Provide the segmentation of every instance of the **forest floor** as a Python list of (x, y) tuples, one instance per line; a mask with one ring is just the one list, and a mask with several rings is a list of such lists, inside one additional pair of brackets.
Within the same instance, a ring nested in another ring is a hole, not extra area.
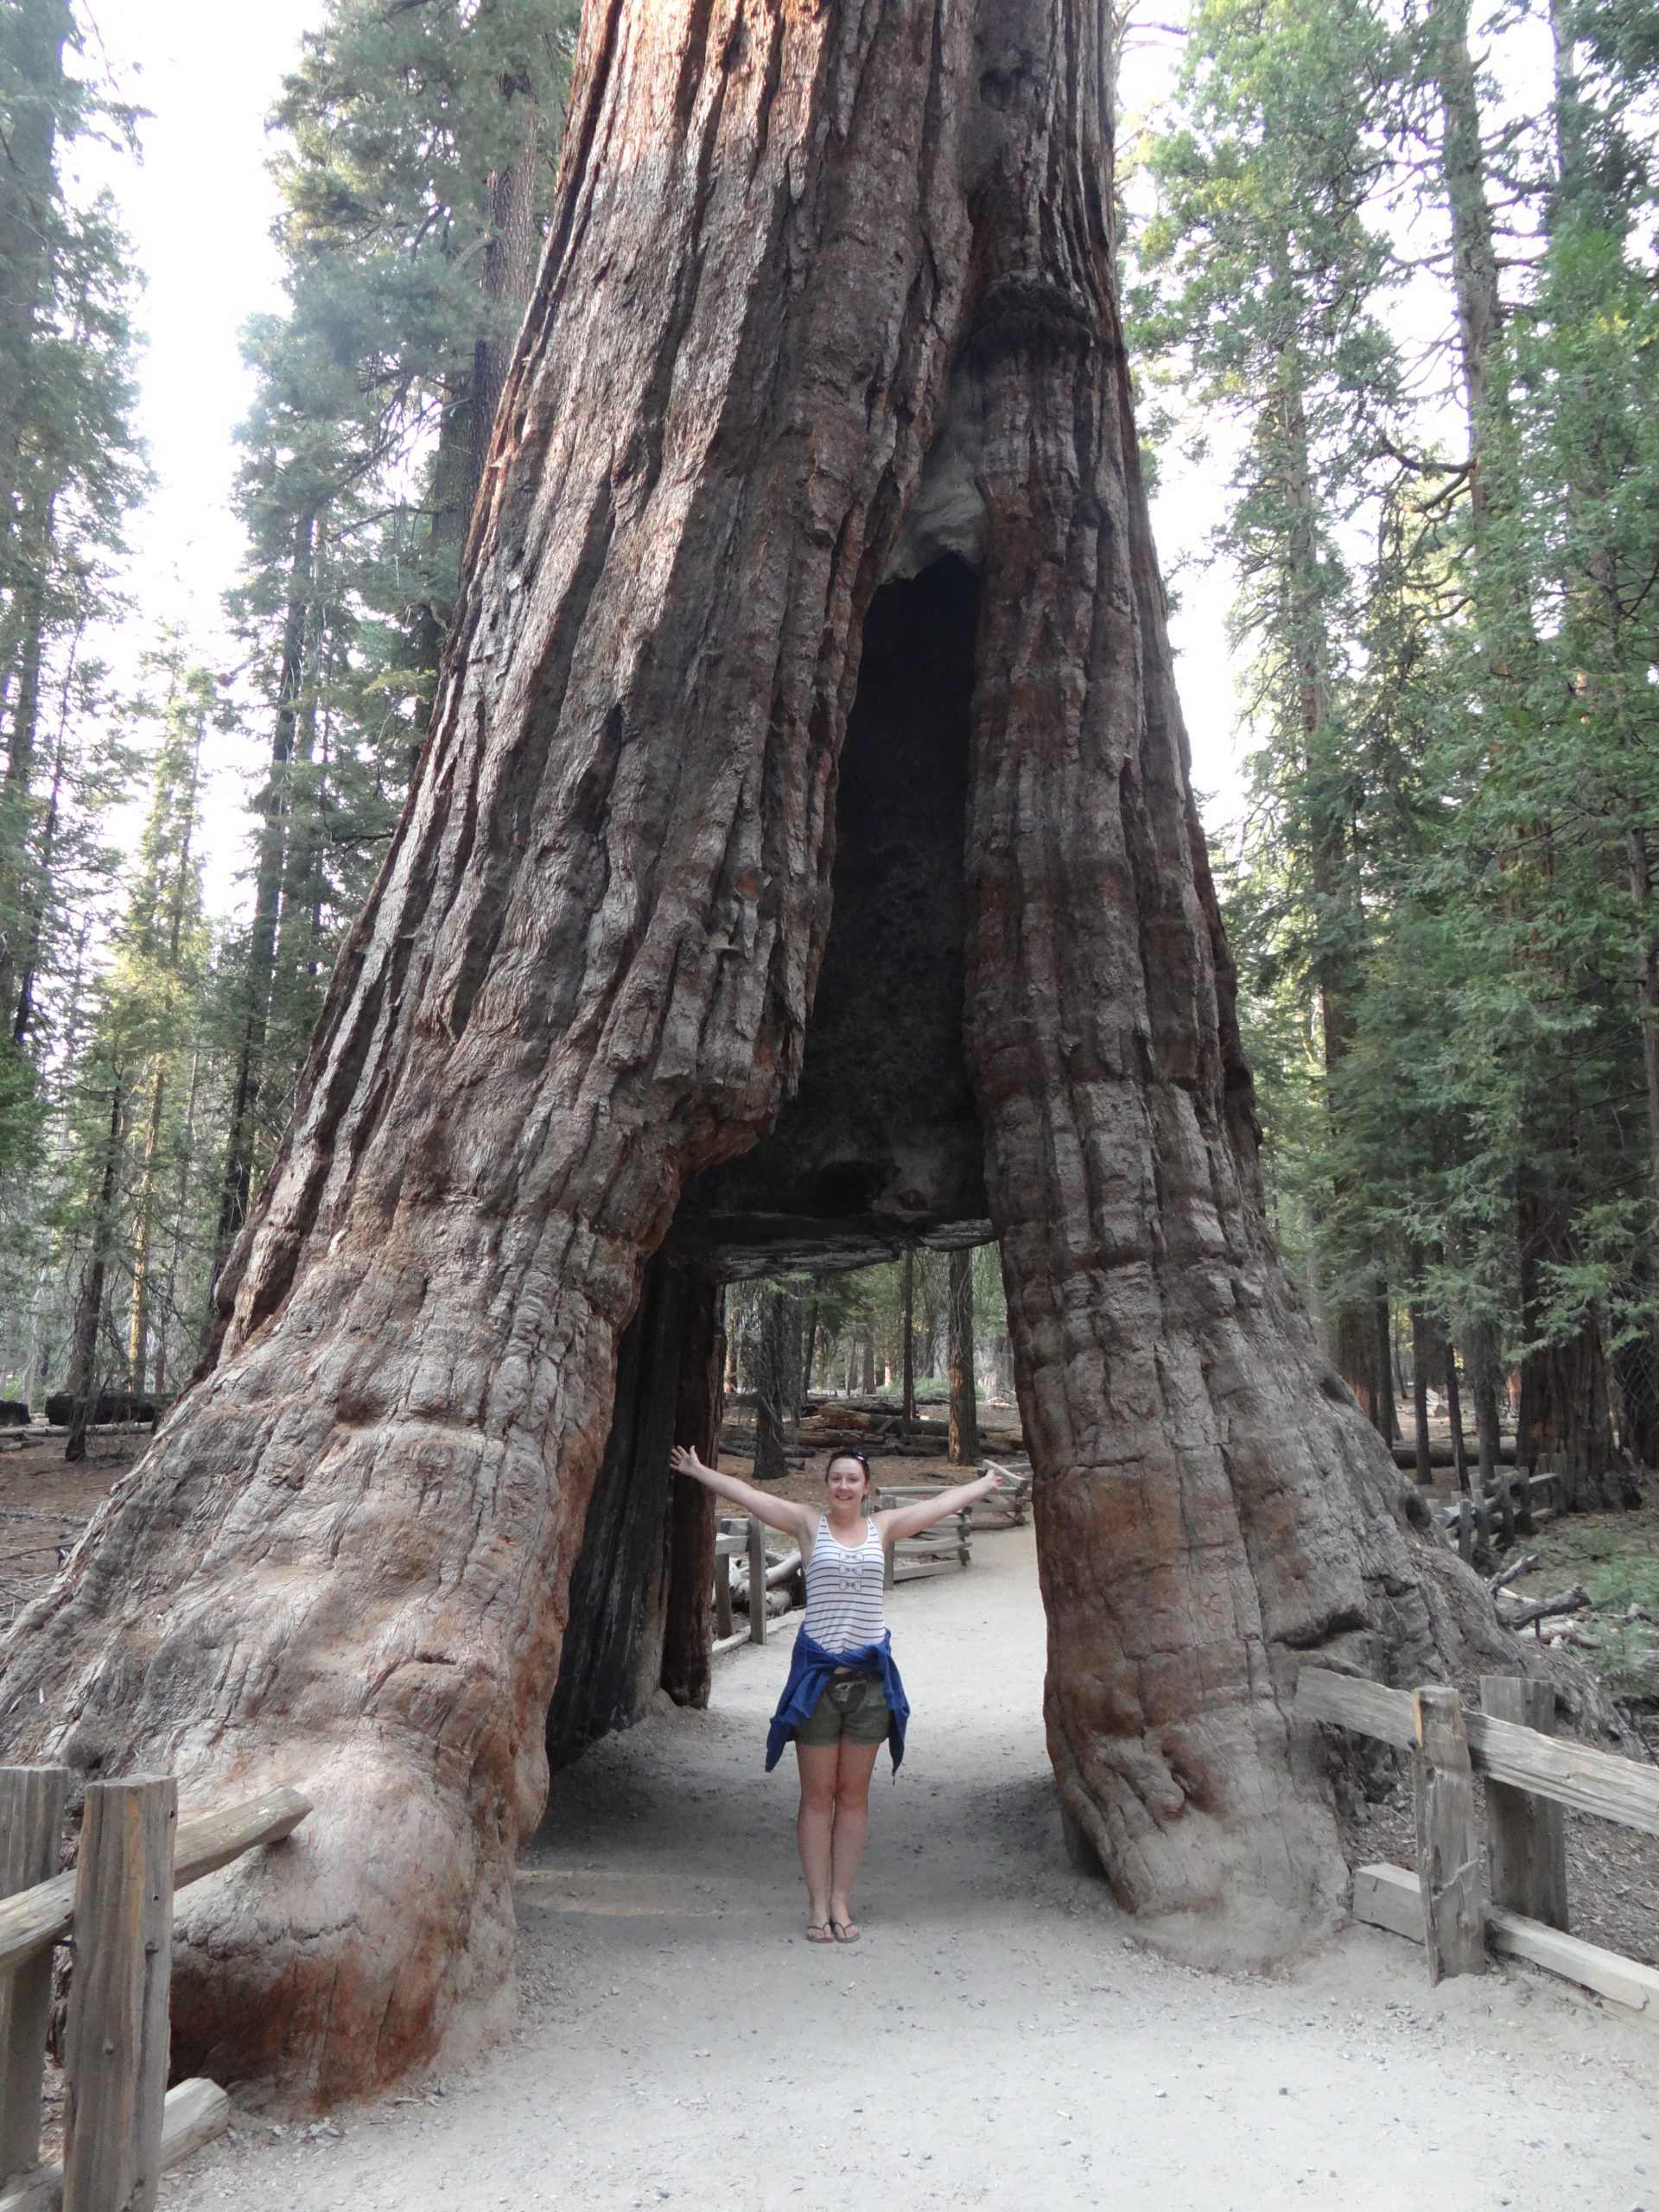
[(245, 2113), (234, 2133), (162, 2184), (164, 2212), (529, 2207), (576, 2203), (602, 2212), (675, 2204), (753, 2211), (1027, 2203), (1264, 2212), (1297, 2203), (1363, 2212), (1432, 2202), (1528, 2212), (1659, 2212), (1659, 2038), (1515, 1963), (1429, 1990), (1419, 1948), (1371, 1929), (1351, 1927), (1292, 1969), (1258, 1978), (1191, 1972), (1142, 1948), (1103, 1883), (1074, 1872), (1064, 1856), (1040, 1713), (1046, 1636), (1030, 1529), (976, 1534), (973, 1566), (900, 1582), (891, 1611), (915, 1719), (897, 1784), (879, 1770), (855, 1947), (809, 1947), (793, 1841), (793, 1762), (763, 1773), (764, 1729), (787, 1666), (789, 1631), (721, 1658), (707, 1713), (667, 1708), (597, 1745), (557, 1779), (547, 1820), (520, 1861), (519, 2025), (494, 2050), (403, 2094), (283, 2130)]
[(9, 1626), (21, 1607), (48, 1586), (60, 1560), (116, 1482), (148, 1447), (152, 1431), (137, 1428), (95, 1431), (89, 1438), (87, 1457), (73, 1466), (65, 1463), (63, 1432), (0, 1431), (0, 1632)]

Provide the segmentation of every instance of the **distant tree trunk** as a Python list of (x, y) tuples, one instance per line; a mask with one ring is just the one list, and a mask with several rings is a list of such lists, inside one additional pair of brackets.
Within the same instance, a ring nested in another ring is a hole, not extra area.
[(1473, 1546), (1473, 1525), (1470, 1482), (1461, 1409), (1457, 1354), (1454, 1344), (1449, 1337), (1443, 1340), (1443, 1364), (1456, 1484), (1459, 1498), (1459, 1553), (1465, 1560), (1471, 1557)]
[(1529, 1174), (1523, 1184), (1520, 1205), (1522, 1328), (1536, 1346), (1523, 1356), (1517, 1461), (1534, 1467), (1541, 1457), (1555, 1462), (1561, 1478), (1562, 1502), (1569, 1512), (1605, 1504), (1611, 1459), (1611, 1412), (1603, 1338), (1592, 1316), (1569, 1335), (1542, 1343), (1546, 1264), (1569, 1264), (1578, 1255), (1578, 1240), (1568, 1203), (1559, 1191), (1545, 1192)]
[[(258, 817), (253, 916), (240, 994), (243, 1002), (241, 1033), (210, 1273), (215, 1284), (248, 1215), (276, 955), (286, 841), (288, 779), (301, 684), (316, 527), (315, 513), (308, 511), (296, 518), (268, 781), (255, 804)], [(210, 1298), (199, 1372), (207, 1372), (216, 1355), (222, 1325)]]
[(868, 1395), (874, 1393), (876, 1387), (875, 1360), (874, 1340), (867, 1338), (862, 1346), (862, 1393)]
[[(179, 1154), (177, 1186), (168, 1261), (163, 1284), (154, 1362), (153, 1388), (158, 1394), (166, 1389), (168, 1334), (174, 1314), (188, 1219), (196, 1116), (200, 1087), (201, 1054), (200, 1047), (193, 1052), (183, 1135)], [(145, 1387), (141, 1377), (138, 1388)]]
[(902, 1262), (901, 1374), (901, 1416), (906, 1427), (914, 1421), (916, 1414), (914, 1362), (914, 1248), (906, 1245)]
[(791, 1310), (795, 1301), (782, 1289), (769, 1287), (762, 1297), (755, 1365), (755, 1443), (753, 1475), (757, 1482), (779, 1482), (787, 1476), (785, 1427), (791, 1416), (798, 1376), (798, 1338)]
[(804, 1416), (809, 1410), (818, 1335), (818, 1303), (816, 1296), (804, 1300), (802, 1324), (802, 1355), (799, 1365), (799, 1383), (797, 1402), (798, 1417)]
[(1476, 1323), (1471, 1331), (1471, 1370), (1478, 1433), (1479, 1486), (1483, 1497), (1495, 1489), (1499, 1498), (1503, 1542), (1512, 1542), (1516, 1533), (1514, 1510), (1507, 1474), (1501, 1472), (1500, 1392), (1501, 1376), (1496, 1327), (1490, 1320)]
[(1385, 1441), (1392, 1445), (1399, 1433), (1393, 1370), (1391, 1313), (1387, 1286), (1380, 1286), (1376, 1305), (1376, 1370), (1379, 1380), (1378, 1402), (1374, 1422)]
[(153, 1065), (149, 1089), (149, 1104), (134, 1216), (131, 1301), (130, 1313), (127, 1373), (128, 1388), (136, 1394), (143, 1391), (147, 1364), (150, 1314), (151, 1249), (166, 1084), (165, 1065), (158, 1056)]
[(79, 1402), (70, 1427), (65, 1452), (66, 1459), (73, 1463), (86, 1457), (86, 1428), (90, 1421), (98, 1380), (98, 1342), (104, 1306), (108, 1255), (113, 1236), (115, 1205), (123, 1145), (125, 1095), (123, 1079), (118, 1075), (111, 1086), (110, 1116), (91, 1229), (90, 1247), (74, 1313), (66, 1389)]
[(1414, 1302), (1410, 1309), (1413, 1349), (1414, 1433), (1416, 1479), (1421, 1487), (1432, 1487), (1433, 1479), (1427, 1405), (1430, 1339), (1427, 1317), (1421, 1305)]
[(953, 1249), (949, 1255), (949, 1372), (950, 1395), (948, 1458), (955, 1465), (976, 1465), (979, 1458), (974, 1340), (974, 1297), (971, 1250)]
[[(539, 154), (538, 123), (533, 99), (521, 95), (517, 103), (528, 124), (523, 152), (487, 180), (487, 240), (480, 288), (493, 309), (513, 307), (521, 312), (533, 288), (537, 244), (534, 217), (536, 172)], [(512, 337), (493, 334), (477, 339), (469, 400), (471, 445), (467, 488), (462, 499), (463, 529), (470, 524), (486, 467), (496, 414), (512, 361)]]
[[(7, 273), (0, 289), (0, 321), (4, 354), (16, 363), (26, 362), (50, 295), (57, 122), (62, 111), (65, 88), (64, 49), (73, 39), (73, 20), (67, 0), (23, 0), (8, 10), (9, 113), (5, 140), (5, 187), (0, 193), (0, 265)], [(21, 474), (19, 461), (28, 410), (37, 397), (38, 379), (25, 374), (0, 378), (0, 553), (10, 569), (8, 541), (18, 507)]]
[(43, 632), (42, 595), (38, 581), (29, 580), (16, 594), (22, 631), (18, 664), (18, 688), (12, 710), (4, 777), (0, 781), (0, 1015), (13, 1042), (21, 1045), (27, 1033), (18, 1018), (24, 921), (35, 904), (32, 803), (39, 717)]
[(1130, 1910), (1198, 1912), (1268, 1950), (1332, 1922), (1347, 1881), (1325, 1765), (1290, 1719), (1298, 1669), (1325, 1661), (1407, 1682), (1512, 1657), (1484, 1592), (1440, 1551), (1410, 1547), (1411, 1494), (1313, 1339), (1268, 1236), (1231, 969), (1191, 787), (1112, 276), (1109, 76), (1100, 10), (1080, 0), (921, 0), (733, 10), (596, 0), (585, 15), (550, 245), (506, 393), (422, 770), (370, 903), (338, 961), (286, 1137), (220, 1279), (221, 1353), (4, 1648), (0, 1704), (10, 1759), (62, 1754), (81, 1775), (168, 1768), (188, 1803), (302, 1777), (315, 1808), (298, 1849), (253, 1856), (180, 1897), (173, 1982), (173, 2063), (331, 2101), (427, 2061), (456, 2015), (495, 1996), (512, 1962), (513, 1857), (546, 1803), (545, 1726), (585, 1518), (613, 1421), (618, 1348), (688, 1179), (760, 1141), (797, 1083), (832, 905), (833, 798), (866, 613), (899, 540), (978, 566), (967, 825), (964, 1029), (1028, 1446), (1049, 1647), (1045, 1720), (1064, 1808)]
[(25, 904), (28, 916), (22, 961), (10, 996), (0, 996), (0, 1008), (10, 1004), (13, 1040), (20, 1048), (26, 1044), (34, 1027), (35, 988), (54, 893), (53, 876), (60, 820), (69, 727), (69, 700), (82, 632), (78, 628), (69, 655), (61, 691), (50, 786), (41, 827), (35, 890)]

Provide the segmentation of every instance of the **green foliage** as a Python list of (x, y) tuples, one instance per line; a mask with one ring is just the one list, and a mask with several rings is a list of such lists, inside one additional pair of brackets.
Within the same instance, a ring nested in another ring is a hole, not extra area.
[[(1249, 424), (1220, 538), (1241, 579), (1233, 628), (1248, 657), (1244, 722), (1255, 747), (1250, 811), (1236, 846), (1216, 855), (1263, 1117), (1269, 1203), (1287, 1259), (1328, 1318), (1368, 1303), (1382, 1279), (1469, 1345), (1492, 1340), (1507, 1361), (1544, 1345), (1652, 1344), (1659, 1122), (1646, 1105), (1641, 972), (1659, 943), (1644, 855), (1659, 827), (1659, 358), (1647, 160), (1655, 49), (1640, 10), (1557, 10), (1557, 98), (1548, 118), (1495, 130), (1469, 105), (1492, 97), (1465, 57), (1457, 7), (1398, 14), (1314, 0), (1207, 0), (1192, 15), (1181, 81), (1149, 156), (1160, 208), (1137, 243), (1133, 332), (1175, 406), (1167, 427), (1198, 442), (1217, 408)], [(1471, 337), (1466, 272), (1435, 248), (1456, 217), (1472, 231), (1510, 222), (1511, 270), (1488, 327)], [(1444, 342), (1411, 374), (1389, 334), (1440, 284)], [(1447, 455), (1436, 441), (1452, 391), (1434, 383), (1433, 365), (1458, 365), (1472, 461)], [(1638, 1437), (1643, 1408), (1622, 1403), (1621, 1428)], [(1487, 29), (1501, 48), (1522, 26), (1506, 17)]]

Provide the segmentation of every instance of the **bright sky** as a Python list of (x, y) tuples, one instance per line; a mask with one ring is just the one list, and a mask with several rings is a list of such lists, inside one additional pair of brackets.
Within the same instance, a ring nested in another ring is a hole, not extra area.
[[(95, 29), (124, 93), (151, 112), (143, 129), (142, 163), (87, 157), (87, 173), (115, 188), (147, 283), (138, 319), (147, 338), (140, 418), (156, 487), (130, 532), (134, 554), (127, 582), (138, 612), (124, 642), (147, 644), (163, 624), (183, 628), (196, 652), (227, 666), (235, 654), (219, 602), (241, 561), (242, 535), (228, 504), (236, 462), (232, 435), (252, 396), (238, 351), (238, 334), (250, 315), (281, 307), (280, 264), (269, 232), (276, 208), (264, 121), (305, 31), (321, 21), (324, 0), (90, 0), (81, 16)], [(1230, 585), (1221, 574), (1203, 575), (1192, 560), (1220, 514), (1217, 489), (1171, 462), (1154, 518), (1166, 572), (1179, 568), (1183, 607), (1175, 626), (1182, 696), (1193, 745), (1195, 780), (1213, 820), (1230, 818), (1237, 807), (1233, 693), (1223, 632)], [(216, 823), (207, 890), (210, 908), (222, 914), (243, 899), (242, 797), (257, 761), (220, 762), (211, 803)], [(1124, 104), (1131, 111), (1152, 101), (1166, 72), (1173, 41), (1132, 51), (1125, 68)]]

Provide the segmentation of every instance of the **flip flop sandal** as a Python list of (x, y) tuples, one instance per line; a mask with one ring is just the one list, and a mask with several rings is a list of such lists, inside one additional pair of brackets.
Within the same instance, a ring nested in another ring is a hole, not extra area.
[(817, 1923), (809, 1923), (805, 1934), (805, 1940), (818, 1944), (827, 1943), (837, 1940), (832, 1934), (834, 1923), (827, 1920)]
[(843, 1944), (851, 1944), (859, 1942), (861, 1932), (849, 1923), (832, 1919), (827, 1924), (830, 1929), (834, 1942)]

